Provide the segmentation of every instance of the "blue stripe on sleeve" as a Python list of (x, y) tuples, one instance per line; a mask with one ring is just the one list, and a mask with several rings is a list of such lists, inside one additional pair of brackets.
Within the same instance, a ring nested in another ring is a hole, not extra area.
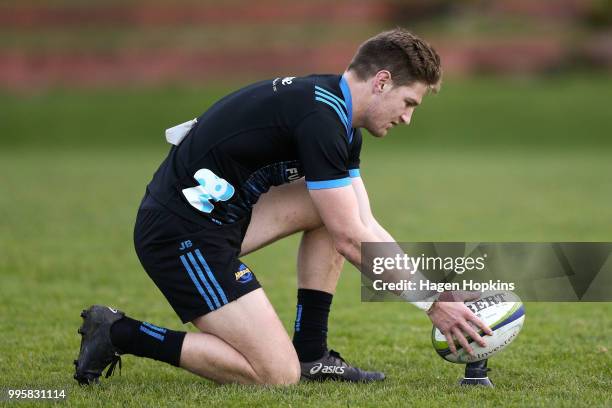
[(345, 101), (340, 98), (334, 94), (323, 88), (319, 86), (315, 85), (315, 89), (324, 93), (329, 96), (330, 96), (339, 102), (344, 106), (344, 109), (348, 109), (347, 108)]
[(358, 168), (354, 169), (349, 169), (349, 175), (351, 178), (360, 177), (360, 169)]
[(346, 114), (345, 109), (340, 105), (338, 101), (321, 92), (317, 91), (315, 91), (315, 96), (325, 99), (331, 102), (339, 108), (343, 118), (345, 119), (344, 123), (347, 124), (348, 118)]
[(317, 96), (316, 98), (315, 96), (315, 100), (326, 104), (333, 108), (336, 112), (340, 118), (341, 122), (344, 124), (345, 130), (348, 128), (347, 124), (347, 120), (345, 115), (332, 103), (327, 100)]
[(311, 190), (326, 189), (341, 187), (347, 186), (351, 184), (351, 181), (349, 177), (344, 178), (331, 180), (317, 181), (306, 181), (307, 188)]

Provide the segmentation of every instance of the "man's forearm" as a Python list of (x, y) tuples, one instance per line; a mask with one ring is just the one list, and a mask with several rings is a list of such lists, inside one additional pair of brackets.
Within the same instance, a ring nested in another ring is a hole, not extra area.
[(375, 220), (373, 220), (370, 224), (370, 230), (377, 236), (378, 236), (381, 242), (396, 242), (394, 238)]
[[(373, 264), (373, 257), (396, 258), (398, 255), (402, 257), (406, 254), (393, 238), (379, 223), (375, 221), (369, 223), (361, 230), (361, 234), (355, 234), (350, 241), (343, 246), (344, 250), (340, 251), (345, 258), (360, 270), (363, 275), (371, 281), (378, 280), (387, 283), (395, 283), (404, 281), (415, 282), (426, 280), (425, 276), (411, 264), (405, 269), (400, 269), (394, 268), (385, 270), (384, 274), (375, 274), (371, 268), (366, 266)], [(436, 294), (429, 291), (412, 290), (414, 291), (388, 290), (387, 291), (401, 297), (422, 309), (426, 308), (428, 304), (414, 304), (417, 302), (430, 301), (432, 296)], [(386, 243), (383, 245), (379, 246), (375, 254), (370, 251), (363, 252), (361, 247), (364, 242), (371, 243)], [(362, 259), (362, 255), (366, 257)]]

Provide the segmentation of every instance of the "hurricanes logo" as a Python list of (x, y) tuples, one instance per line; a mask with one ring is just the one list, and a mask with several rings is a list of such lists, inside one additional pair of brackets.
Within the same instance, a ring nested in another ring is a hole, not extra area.
[(253, 274), (247, 266), (243, 264), (241, 264), (239, 269), (235, 274), (235, 280), (241, 283), (246, 283), (250, 282), (253, 278)]

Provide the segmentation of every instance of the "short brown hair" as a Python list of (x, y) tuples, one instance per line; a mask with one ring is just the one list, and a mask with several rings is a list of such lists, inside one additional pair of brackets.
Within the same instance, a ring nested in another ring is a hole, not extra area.
[(440, 63), (440, 58), (436, 51), (427, 43), (405, 29), (397, 28), (393, 30), (383, 32), (365, 41), (359, 48), (347, 70), (353, 71), (360, 80), (366, 80), (381, 70), (387, 70), (391, 73), (393, 82), (399, 85), (407, 85), (419, 81), (428, 85), (433, 92), (437, 92), (440, 87), (442, 73)]

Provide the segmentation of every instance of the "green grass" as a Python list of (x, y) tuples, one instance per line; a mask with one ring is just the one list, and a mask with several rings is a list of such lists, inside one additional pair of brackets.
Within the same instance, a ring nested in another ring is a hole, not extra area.
[[(147, 122), (162, 122), (198, 101), (195, 91), (128, 91), (124, 107), (113, 107), (120, 93), (89, 94), (89, 105), (82, 105), (87, 95), (65, 91), (52, 107), (41, 103), (51, 96), (11, 97), (16, 104), (5, 109), (29, 113), (30, 124), (11, 117), (1, 133), (19, 134), (15, 128), (32, 132), (18, 144), (7, 143), (0, 151), (0, 387), (66, 388), (70, 406), (370, 406), (608, 406), (612, 404), (612, 303), (528, 303), (524, 330), (513, 345), (490, 361), (495, 389), (462, 389), (455, 385), (463, 370), (437, 357), (429, 343), (430, 322), (420, 311), (400, 303), (368, 304), (359, 302), (360, 275), (351, 267), (345, 268), (331, 314), (329, 344), (359, 366), (385, 370), (389, 380), (375, 385), (303, 384), (288, 388), (265, 388), (217, 385), (161, 363), (125, 356), (122, 376), (116, 375), (98, 387), (79, 388), (71, 377), (79, 343), (80, 310), (93, 302), (114, 305), (139, 318), (178, 330), (182, 327), (170, 307), (140, 266), (132, 248), (131, 235), (136, 209), (150, 177), (165, 154), (160, 131)], [(394, 236), (403, 241), (611, 241), (612, 166), (609, 147), (593, 148), (598, 142), (594, 134), (610, 128), (610, 120), (592, 123), (572, 145), (569, 139), (549, 150), (545, 144), (522, 144), (529, 136), (522, 133), (515, 144), (503, 140), (487, 145), (485, 138), (469, 139), (481, 126), (476, 122), (470, 127), (441, 95), (426, 108), (414, 127), (385, 141), (365, 141), (362, 171), (375, 213)], [(285, 326), (291, 330), (295, 306), (295, 257), (297, 237), (290, 237), (244, 259), (260, 279)], [(424, 131), (427, 121), (438, 131), (445, 126), (448, 134), (471, 141), (466, 147), (451, 141), (452, 148), (440, 149), (411, 135), (437, 136)], [(118, 146), (119, 137), (109, 133), (110, 144), (98, 138), (112, 128), (131, 130), (125, 134), (138, 140), (155, 139), (139, 149), (132, 140)], [(493, 88), (488, 81), (471, 83), (476, 91), (464, 102), (469, 105), (487, 96)], [(559, 92), (548, 84), (549, 107), (541, 96), (541, 115), (553, 117)], [(587, 99), (595, 84), (578, 85), (575, 81), (567, 87)], [(510, 121), (500, 130), (505, 136), (527, 128), (518, 121)], [(456, 102), (469, 84), (450, 85), (449, 99)], [(594, 103), (577, 109), (597, 118), (605, 108)], [(165, 98), (181, 98), (174, 110), (162, 118)], [(95, 140), (87, 142), (76, 124), (89, 123)], [(558, 117), (558, 121), (571, 129), (587, 119)], [(507, 116), (537, 116), (534, 112), (516, 109)], [(454, 120), (436, 122), (432, 118), (445, 112)], [(510, 87), (499, 90), (501, 95), (519, 94)], [(161, 97), (161, 107), (150, 102), (151, 94)], [(50, 112), (67, 112), (54, 122)], [(483, 127), (493, 126), (493, 119), (486, 118)], [(62, 121), (71, 116), (73, 125)]]
[[(588, 74), (570, 77), (520, 78), (506, 80), (488, 79), (462, 81), (446, 80), (439, 95), (426, 97), (422, 106), (416, 109), (410, 128), (396, 129), (382, 144), (387, 148), (406, 150), (421, 148), (444, 150), (518, 147), (550, 150), (565, 149), (612, 149), (612, 123), (609, 112), (609, 102), (612, 97), (612, 76)], [(179, 86), (149, 89), (103, 89), (87, 92), (80, 90), (60, 89), (23, 95), (0, 92), (0, 148), (64, 147), (79, 148), (92, 148), (160, 146), (164, 129), (197, 116), (221, 96), (246, 84), (240, 83), (216, 85), (204, 88)]]

